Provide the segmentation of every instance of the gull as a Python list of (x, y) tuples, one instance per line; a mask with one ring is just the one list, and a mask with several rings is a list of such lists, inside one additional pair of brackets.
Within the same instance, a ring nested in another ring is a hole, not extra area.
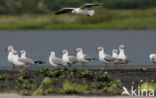
[(90, 63), (88, 62), (93, 61), (96, 59), (89, 56), (86, 54), (84, 54), (82, 48), (78, 48), (74, 51), (77, 52), (77, 60), (82, 63), (82, 69), (85, 64), (85, 69), (86, 67), (86, 63)]
[(156, 67), (156, 54), (150, 54), (149, 57), (150, 61), (155, 64)]
[(67, 63), (69, 66), (70, 69), (72, 65), (73, 64), (74, 64), (78, 62), (77, 58), (74, 56), (70, 56), (68, 55), (68, 51), (66, 50), (62, 50), (62, 55), (63, 53), (62, 57), (63, 61)]
[(5, 48), (5, 52), (6, 51), (10, 52), (8, 54), (8, 62), (12, 64), (13, 66), (13, 72), (15, 72), (16, 68), (16, 67), (13, 63), (14, 54), (13, 56), (14, 48), (13, 46), (12, 46), (7, 47), (9, 48)]
[[(22, 59), (18, 56), (18, 52), (19, 51), (15, 50), (13, 52), (13, 62), (12, 62), (14, 66), (25, 66), (26, 64), (19, 59)], [(14, 71), (15, 73), (15, 70)]]
[(118, 62), (118, 58), (115, 58), (109, 55), (104, 52), (104, 48), (103, 47), (99, 47), (95, 49), (99, 51), (98, 57), (99, 55), (99, 61), (100, 61), (106, 64), (105, 68), (108, 69), (108, 64), (113, 64)]
[(89, 16), (93, 16), (95, 12), (93, 11), (95, 10), (87, 10), (90, 8), (96, 6), (101, 6), (98, 4), (87, 3), (78, 8), (64, 8), (56, 12), (55, 15), (63, 14), (68, 13), (77, 14), (81, 14)]
[[(112, 52), (112, 57), (113, 57), (118, 59), (119, 53), (120, 52), (116, 49), (113, 49)], [(115, 68), (117, 63), (118, 65), (119, 62), (116, 62), (116, 63), (114, 63)]]
[(127, 47), (123, 45), (120, 45), (119, 48), (119, 52), (120, 50), (118, 58), (119, 60), (119, 64), (128, 64), (129, 61), (127, 56), (125, 55), (125, 51), (123, 50)]
[(28, 65), (42, 64), (46, 62), (39, 61), (35, 61), (31, 59), (26, 56), (26, 51), (24, 50), (22, 50), (20, 51), (21, 55), (20, 61), (24, 62), (27, 66), (27, 69), (26, 69), (28, 72)]
[(53, 51), (51, 51), (49, 58), (49, 62), (53, 67), (57, 67), (61, 65), (67, 65), (63, 60), (55, 56), (55, 52)]

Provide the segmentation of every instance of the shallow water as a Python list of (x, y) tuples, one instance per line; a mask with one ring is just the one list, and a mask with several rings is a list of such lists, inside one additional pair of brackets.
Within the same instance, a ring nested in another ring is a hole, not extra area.
[[(23, 49), (27, 51), (27, 56), (36, 60), (42, 60), (47, 62), (47, 63), (43, 65), (49, 65), (48, 60), (49, 55), (52, 50), (56, 52), (56, 56), (62, 57), (61, 56), (60, 51), (63, 49), (67, 49), (71, 55), (75, 55), (75, 53), (73, 52), (75, 48), (79, 47), (83, 48), (85, 53), (89, 54), (89, 55), (97, 58), (98, 53), (95, 49), (99, 46), (103, 46), (105, 48), (105, 52), (111, 55), (112, 49), (116, 48), (117, 49), (120, 44), (123, 44), (127, 46), (126, 53), (128, 57), (132, 62), (129, 63), (129, 65), (139, 64), (140, 65), (147, 65), (152, 64), (149, 60), (149, 54), (154, 53), (156, 53), (156, 42), (155, 44), (156, 38), (156, 30), (62, 30), (50, 31), (38, 30), (33, 31), (29, 30), (31, 31), (0, 31), (0, 66), (5, 66), (10, 65), (7, 61), (7, 54), (4, 50), (4, 48), (8, 47), (9, 45), (13, 45), (18, 50), (19, 50)], [(93, 62), (89, 63), (89, 65), (102, 65), (102, 63), (98, 61)]]

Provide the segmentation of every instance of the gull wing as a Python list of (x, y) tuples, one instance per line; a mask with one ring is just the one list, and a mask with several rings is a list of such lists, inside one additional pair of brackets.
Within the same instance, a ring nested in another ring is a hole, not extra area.
[(88, 61), (90, 61), (95, 60), (95, 59), (85, 54), (84, 55), (84, 59)]
[(59, 58), (54, 58), (53, 57), (52, 62), (59, 65), (65, 65), (65, 61), (64, 63), (63, 60)]
[(115, 58), (109, 55), (107, 55), (104, 59), (108, 62), (112, 62), (118, 59), (116, 58)]
[(78, 62), (77, 58), (73, 56), (69, 56), (68, 59), (69, 57), (69, 61), (70, 61), (74, 64)]
[(83, 9), (87, 9), (90, 8), (94, 6), (101, 6), (98, 4), (87, 3), (85, 4), (79, 8)]
[(68, 13), (69, 13), (75, 8), (64, 8), (60, 10), (55, 13), (55, 15), (63, 14)]
[(34, 61), (28, 58), (20, 58), (18, 59), (21, 63), (22, 62), (28, 65), (29, 64), (33, 65), (34, 63)]

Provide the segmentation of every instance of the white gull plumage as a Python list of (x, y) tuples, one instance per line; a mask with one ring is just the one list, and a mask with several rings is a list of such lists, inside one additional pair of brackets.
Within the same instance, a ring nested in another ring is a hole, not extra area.
[(156, 67), (156, 54), (150, 54), (149, 57), (150, 61), (154, 64), (155, 64)]

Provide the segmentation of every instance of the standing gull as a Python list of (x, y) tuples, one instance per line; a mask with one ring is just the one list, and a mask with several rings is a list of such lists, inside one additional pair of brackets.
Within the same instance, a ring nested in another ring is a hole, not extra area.
[(99, 57), (99, 61), (100, 61), (106, 64), (105, 67), (107, 70), (108, 68), (108, 64), (112, 64), (118, 62), (118, 59), (111, 56), (107, 54), (105, 54), (104, 49), (103, 47), (99, 47), (95, 49), (99, 51), (99, 55), (98, 53)]
[(50, 54), (49, 58), (49, 62), (53, 67), (57, 67), (61, 65), (66, 65), (66, 63), (61, 59), (55, 56), (55, 52), (53, 50)]
[[(112, 52), (112, 57), (116, 58), (117, 59), (118, 59), (119, 53), (120, 52), (116, 49), (113, 49)], [(116, 65), (120, 62), (115, 62), (117, 63), (114, 63), (115, 68), (116, 66)]]
[(85, 4), (79, 8), (64, 8), (56, 12), (55, 15), (63, 14), (68, 13), (77, 14), (81, 14), (89, 16), (93, 16), (95, 12), (93, 11), (95, 10), (87, 10), (90, 8), (94, 6), (101, 6), (98, 4), (87, 3)]
[(90, 63), (88, 62), (93, 61), (96, 59), (89, 56), (86, 54), (84, 54), (82, 48), (78, 48), (74, 51), (77, 52), (77, 60), (82, 63), (82, 68), (85, 66), (86, 69), (86, 63)]
[(122, 64), (128, 64), (129, 61), (127, 56), (125, 55), (125, 51), (123, 50), (127, 47), (123, 45), (120, 45), (119, 48), (119, 52), (120, 50), (118, 58), (119, 59), (119, 63)]
[(7, 47), (9, 48), (5, 48), (5, 52), (6, 51), (10, 52), (8, 54), (8, 62), (12, 64), (13, 66), (13, 72), (15, 72), (16, 68), (16, 67), (13, 63), (14, 54), (13, 56), (14, 48), (13, 46), (12, 46)]
[(72, 64), (74, 64), (78, 62), (77, 58), (74, 56), (70, 56), (68, 55), (68, 51), (66, 50), (62, 50), (62, 55), (63, 53), (62, 57), (63, 61), (67, 63), (69, 66), (70, 69), (72, 66)]

